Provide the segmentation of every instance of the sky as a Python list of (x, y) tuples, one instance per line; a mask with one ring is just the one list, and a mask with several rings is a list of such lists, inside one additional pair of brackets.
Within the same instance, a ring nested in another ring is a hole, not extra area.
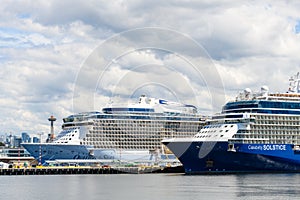
[(207, 115), (220, 111), (224, 103), (235, 98), (239, 91), (249, 87), (252, 91), (259, 91), (261, 86), (267, 85), (272, 92), (285, 92), (288, 88), (288, 78), (299, 71), (300, 57), (300, 1), (262, 1), (258, 0), (238, 1), (228, 0), (176, 1), (139, 1), (63, 0), (42, 1), (36, 0), (2, 0), (0, 11), (0, 133), (18, 134), (22, 132), (33, 134), (41, 133), (48, 134), (50, 130), (48, 119), (52, 114), (56, 117), (55, 128), (56, 135), (60, 130), (63, 118), (74, 113), (86, 111), (99, 111), (111, 102), (115, 103), (134, 102), (142, 94), (152, 97), (161, 98), (196, 105), (199, 113)]

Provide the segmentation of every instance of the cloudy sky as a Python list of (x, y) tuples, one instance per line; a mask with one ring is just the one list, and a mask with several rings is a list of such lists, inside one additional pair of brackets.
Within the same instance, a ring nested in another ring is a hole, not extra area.
[(17, 134), (24, 131), (34, 134), (40, 132), (49, 133), (48, 116), (53, 115), (57, 117), (55, 132), (59, 131), (63, 118), (75, 112), (98, 110), (112, 101), (117, 103), (130, 101), (142, 94), (174, 100), (196, 105), (201, 113), (207, 114), (219, 111), (224, 102), (234, 98), (237, 93), (247, 87), (255, 91), (263, 85), (268, 85), (271, 91), (286, 91), (289, 77), (299, 71), (300, 57), (300, 3), (296, 1), (244, 1), (240, 3), (230, 0), (176, 1), (142, 1), (58, 0), (47, 1), (27, 0), (2, 0), (0, 10), (0, 114), (0, 133), (8, 133)]

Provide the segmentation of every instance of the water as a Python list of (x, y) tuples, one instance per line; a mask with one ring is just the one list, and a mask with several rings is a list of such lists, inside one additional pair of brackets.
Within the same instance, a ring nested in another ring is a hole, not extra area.
[(41, 200), (45, 200), (62, 199), (66, 200), (70, 199), (75, 200), (111, 200), (122, 199), (127, 200), (134, 199), (145, 200), (156, 199), (171, 200), (220, 199), (224, 200), (228, 199), (232, 200), (239, 199), (299, 199), (300, 195), (300, 174), (267, 174), (221, 175), (209, 175), (189, 176), (178, 174), (141, 174), (139, 175), (65, 175), (31, 176), (0, 176), (0, 199)]

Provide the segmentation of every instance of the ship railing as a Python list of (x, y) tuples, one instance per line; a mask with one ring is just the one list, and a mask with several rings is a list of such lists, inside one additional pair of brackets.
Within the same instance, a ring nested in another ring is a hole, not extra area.
[(253, 125), (254, 121), (252, 121), (256, 119), (254, 118), (255, 119), (251, 118), (233, 118), (227, 119), (223, 118), (225, 119), (213, 119), (215, 120), (211, 119), (207, 120), (207, 123), (211, 124), (220, 123), (236, 124), (241, 123), (252, 123)]
[(270, 94), (266, 96), (267, 95), (259, 95), (252, 94), (251, 96), (247, 97), (242, 96), (238, 95), (235, 100), (229, 102), (243, 101), (252, 100), (272, 100), (289, 101), (300, 101), (300, 94), (298, 93), (294, 94), (296, 93), (273, 93), (275, 94)]
[(227, 141), (232, 144), (239, 143), (244, 143), (242, 144), (249, 143), (260, 143), (258, 142), (265, 143), (270, 143), (270, 139), (256, 138), (232, 138)]

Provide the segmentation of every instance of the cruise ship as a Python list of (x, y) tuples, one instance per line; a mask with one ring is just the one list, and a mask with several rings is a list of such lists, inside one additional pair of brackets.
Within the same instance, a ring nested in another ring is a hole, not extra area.
[(42, 164), (49, 160), (72, 159), (94, 159), (116, 161), (139, 162), (162, 162), (166, 160), (179, 162), (174, 155), (163, 148), (161, 141), (166, 138), (193, 137), (203, 126), (205, 118), (198, 114), (195, 106), (161, 99), (151, 98), (142, 95), (137, 103), (128, 104), (124, 105), (112, 104), (102, 109), (102, 112), (88, 112), (76, 114), (63, 119), (62, 130), (56, 138), (52, 139), (47, 143), (22, 143), (23, 147)]
[(290, 84), (287, 92), (283, 93), (270, 93), (268, 87), (263, 86), (259, 92), (253, 92), (249, 89), (246, 89), (237, 96), (235, 100), (224, 105), (221, 113), (213, 116), (193, 138), (184, 138), (166, 139), (162, 141), (178, 158), (182, 163), (187, 174), (224, 173), (279, 172), (300, 172), (300, 78), (298, 74), (290, 78)]

